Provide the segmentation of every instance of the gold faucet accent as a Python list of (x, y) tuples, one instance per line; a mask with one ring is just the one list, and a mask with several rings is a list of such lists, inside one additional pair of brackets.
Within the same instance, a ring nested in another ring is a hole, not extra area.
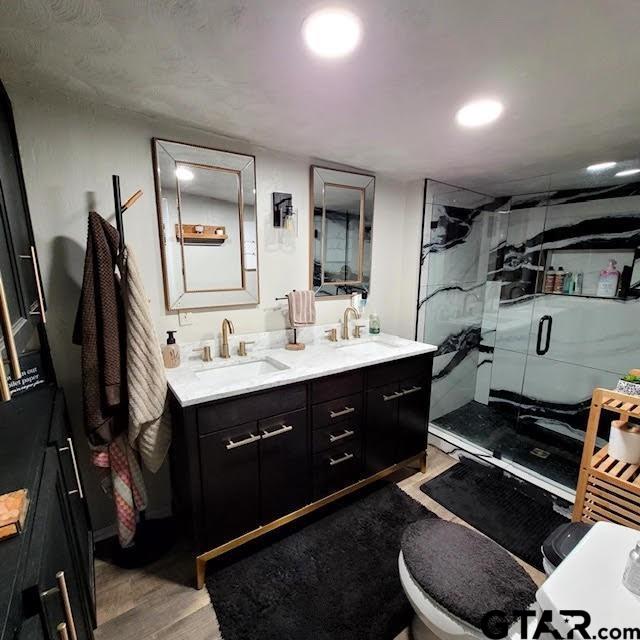
[(343, 318), (342, 331), (341, 335), (342, 339), (346, 340), (350, 339), (349, 332), (349, 323), (348, 325), (350, 311), (352, 312), (355, 320), (359, 320), (360, 316), (359, 312), (352, 306), (348, 306), (345, 310)]
[(230, 354), (228, 341), (228, 337), (229, 333), (234, 334), (234, 327), (231, 321), (225, 318), (222, 323), (222, 341), (220, 349), (220, 354), (222, 358), (229, 358)]

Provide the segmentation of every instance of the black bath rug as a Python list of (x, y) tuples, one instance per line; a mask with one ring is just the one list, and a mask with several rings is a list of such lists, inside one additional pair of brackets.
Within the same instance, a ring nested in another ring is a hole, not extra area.
[(465, 459), (421, 486), (422, 492), (517, 556), (538, 569), (543, 570), (541, 547), (548, 535), (561, 524), (566, 523), (567, 519), (553, 509), (552, 498), (541, 491), (504, 474), (501, 469), (490, 467)]
[(365, 495), (353, 496), (318, 512), (298, 527), (256, 548), (243, 551), (241, 555), (208, 568), (206, 583), (225, 640), (278, 640), (289, 639), (338, 640), (391, 640), (411, 622), (412, 610), (403, 592), (398, 575), (398, 558), (402, 533), (409, 524), (423, 518), (436, 516), (393, 485), (377, 485)]

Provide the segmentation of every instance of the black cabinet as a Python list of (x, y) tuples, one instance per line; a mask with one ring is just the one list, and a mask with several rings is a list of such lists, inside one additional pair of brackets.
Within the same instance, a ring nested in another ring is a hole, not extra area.
[(317, 501), (325, 501), (358, 483), (393, 470), (395, 464), (419, 457), (426, 450), (432, 357), (428, 355), (407, 358), (292, 385), (186, 408), (173, 401), (174, 438), (171, 450), (174, 512), (186, 514), (185, 521), (191, 523), (198, 552), (203, 553), (271, 523)]

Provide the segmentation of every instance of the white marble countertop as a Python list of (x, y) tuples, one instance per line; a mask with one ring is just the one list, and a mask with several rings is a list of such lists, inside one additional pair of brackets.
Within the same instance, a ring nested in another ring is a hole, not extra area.
[[(359, 339), (341, 340), (335, 344), (324, 338), (315, 340), (302, 351), (290, 351), (279, 345), (251, 350), (247, 356), (232, 355), (229, 359), (215, 358), (210, 362), (203, 362), (201, 357), (193, 353), (193, 345), (183, 348), (182, 364), (178, 367), (166, 370), (168, 383), (181, 406), (185, 407), (334, 374), (408, 357), (434, 352), (437, 346), (404, 339), (388, 334), (367, 335)], [(236, 342), (245, 336), (234, 336)]]

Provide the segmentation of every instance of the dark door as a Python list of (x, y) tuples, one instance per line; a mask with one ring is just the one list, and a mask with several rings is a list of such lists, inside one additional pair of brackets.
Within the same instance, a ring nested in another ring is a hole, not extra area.
[(66, 490), (68, 507), (72, 523), (74, 541), (79, 553), (83, 592), (87, 607), (90, 611), (94, 627), (97, 623), (95, 616), (95, 586), (93, 560), (93, 533), (91, 529), (85, 495), (74, 444), (69, 428), (69, 421), (67, 415), (64, 395), (60, 389), (56, 395), (52, 418), (50, 443), (57, 449), (62, 478)]
[(400, 391), (404, 394), (398, 401), (399, 410), (398, 421), (396, 463), (417, 455), (425, 451), (427, 445), (428, 421), (428, 411), (430, 396), (430, 388), (424, 376), (400, 382)]
[(264, 524), (306, 505), (308, 501), (309, 474), (306, 409), (280, 415), (266, 420), (261, 420), (259, 426), (261, 438), (260, 445), (261, 519)]
[(65, 623), (67, 628), (74, 627), (79, 640), (89, 640), (93, 638), (92, 625), (83, 597), (80, 573), (80, 561), (74, 545), (73, 527), (67, 505), (67, 492), (59, 469), (57, 453), (53, 447), (47, 447), (41, 487), (38, 497), (24, 583), (28, 602), (35, 603), (35, 609), (39, 609), (46, 637), (52, 640), (58, 637), (58, 624)]
[(390, 466), (396, 462), (396, 451), (398, 412), (399, 401), (402, 396), (397, 383), (393, 383), (367, 391), (366, 398), (367, 405), (365, 437), (365, 456), (366, 474), (370, 475)]
[(259, 471), (259, 445), (260, 439), (257, 422), (250, 422), (239, 426), (211, 433), (200, 438), (200, 457), (207, 546), (212, 547), (234, 538), (259, 526), (260, 504)]

